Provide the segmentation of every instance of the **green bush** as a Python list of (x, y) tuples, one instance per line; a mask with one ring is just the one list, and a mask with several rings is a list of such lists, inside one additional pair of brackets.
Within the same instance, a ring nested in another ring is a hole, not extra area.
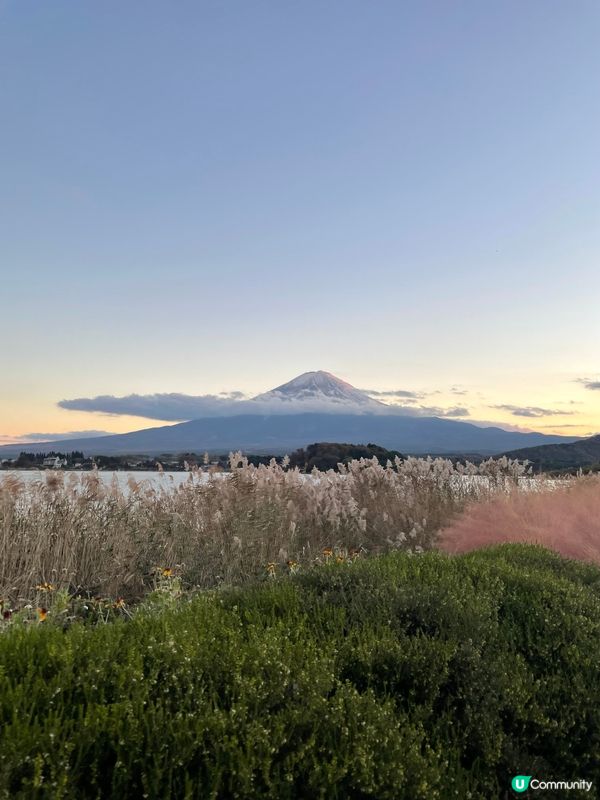
[(295, 576), (229, 592), (204, 593), (162, 609), (150, 601), (129, 619), (92, 627), (77, 623), (65, 631), (46, 624), (11, 625), (0, 638), (0, 796), (14, 798), (316, 798), (509, 798), (510, 777), (518, 773), (571, 781), (582, 777), (600, 784), (600, 569), (565, 561), (536, 547), (511, 545), (454, 558), (435, 553), (418, 556), (400, 554), (347, 564), (332, 564)]

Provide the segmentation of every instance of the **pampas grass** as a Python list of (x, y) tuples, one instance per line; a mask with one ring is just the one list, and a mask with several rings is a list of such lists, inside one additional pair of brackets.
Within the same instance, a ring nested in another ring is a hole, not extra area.
[(136, 600), (153, 587), (158, 568), (171, 570), (185, 587), (211, 587), (243, 583), (248, 580), (298, 569), (329, 558), (345, 559), (352, 553), (373, 554), (396, 549), (418, 552), (431, 547), (437, 532), (469, 504), (507, 490), (522, 478), (524, 467), (506, 459), (456, 467), (444, 459), (397, 459), (383, 468), (376, 459), (355, 461), (337, 471), (314, 472), (309, 476), (275, 463), (253, 467), (239, 453), (231, 455), (231, 472), (223, 476), (191, 469), (187, 482), (176, 488), (164, 477), (155, 482), (137, 482), (133, 476), (124, 490), (115, 481), (106, 486), (99, 473), (46, 473), (37, 481), (22, 481), (15, 474), (0, 479), (0, 595), (17, 605), (29, 602), (45, 605), (33, 588), (48, 582), (59, 591)]

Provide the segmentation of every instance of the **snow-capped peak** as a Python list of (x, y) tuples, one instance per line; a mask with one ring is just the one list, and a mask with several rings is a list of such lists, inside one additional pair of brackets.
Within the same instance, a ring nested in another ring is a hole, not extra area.
[(348, 412), (352, 413), (370, 411), (374, 412), (385, 408), (385, 404), (373, 399), (348, 383), (325, 371), (314, 371), (304, 373), (290, 381), (255, 397), (252, 402), (272, 404), (277, 406), (281, 403), (292, 413), (296, 411), (336, 411), (340, 413)]

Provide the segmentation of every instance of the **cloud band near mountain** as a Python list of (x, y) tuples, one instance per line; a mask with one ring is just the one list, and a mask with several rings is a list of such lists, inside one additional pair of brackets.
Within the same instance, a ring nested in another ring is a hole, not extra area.
[(134, 416), (157, 420), (176, 422), (211, 416), (221, 416), (227, 414), (243, 413), (243, 392), (232, 392), (215, 395), (210, 394), (197, 396), (174, 393), (162, 393), (146, 395), (132, 394), (121, 397), (110, 395), (103, 395), (92, 398), (77, 398), (69, 400), (61, 400), (57, 405), (63, 409), (90, 412), (118, 416)]
[[(321, 412), (354, 413), (343, 407), (311, 405), (304, 402), (298, 403), (272, 400), (266, 401), (247, 399), (242, 392), (230, 392), (217, 395), (208, 394), (196, 396), (177, 393), (161, 393), (146, 395), (132, 394), (120, 397), (109, 395), (103, 395), (91, 398), (62, 399), (57, 406), (67, 410), (82, 411), (113, 416), (133, 416), (162, 421), (177, 422), (208, 417), (217, 417), (244, 414), (291, 414), (311, 411)], [(381, 409), (370, 413), (395, 414), (405, 416), (434, 416), (456, 418), (463, 418), (469, 416), (469, 410), (465, 407), (459, 406), (448, 408), (433, 406), (416, 406), (382, 405)]]

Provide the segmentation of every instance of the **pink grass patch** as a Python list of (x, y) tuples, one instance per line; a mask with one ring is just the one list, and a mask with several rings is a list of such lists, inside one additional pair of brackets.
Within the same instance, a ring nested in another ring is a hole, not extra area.
[(440, 549), (450, 553), (461, 553), (505, 542), (526, 542), (538, 544), (555, 551), (564, 557), (600, 564), (600, 479), (581, 479), (571, 486), (557, 488), (552, 491), (533, 492), (529, 493), (517, 492), (472, 506), (452, 524), (441, 532), (438, 542)]

